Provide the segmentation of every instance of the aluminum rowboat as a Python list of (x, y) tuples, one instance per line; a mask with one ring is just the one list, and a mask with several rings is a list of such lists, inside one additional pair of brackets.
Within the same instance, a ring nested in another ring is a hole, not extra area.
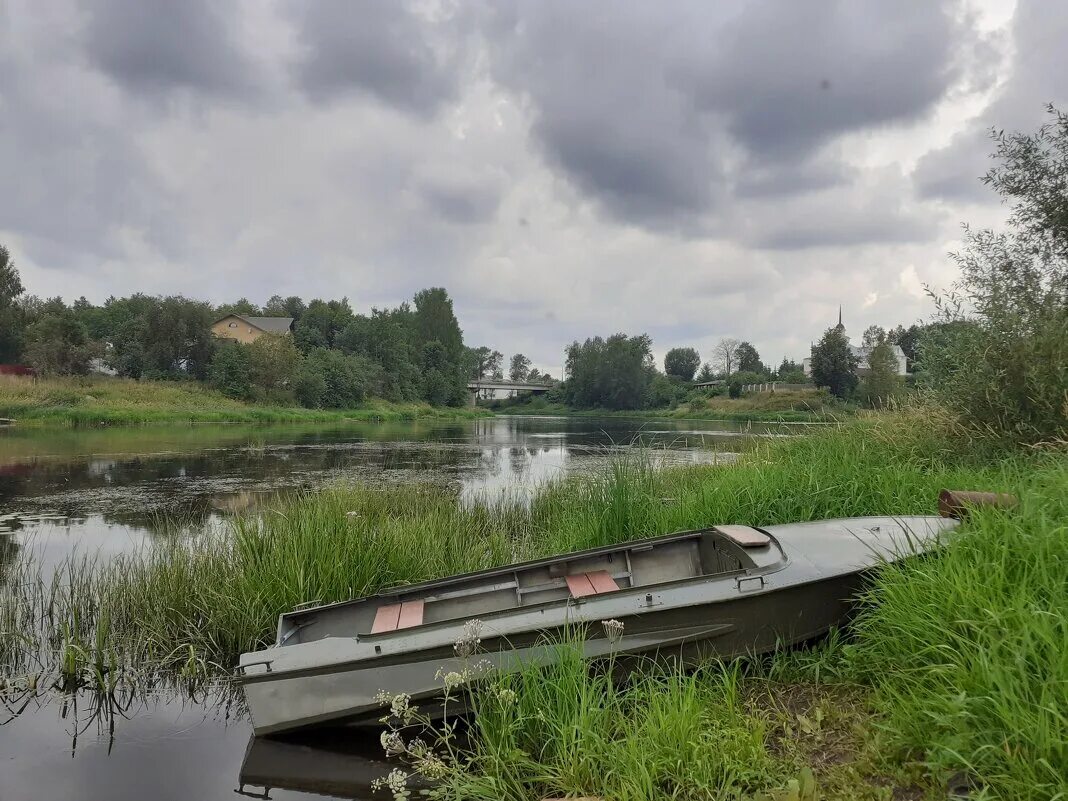
[[(852, 518), (763, 527), (725, 525), (577, 552), (396, 588), (368, 598), (293, 610), (280, 616), (274, 646), (242, 655), (238, 669), (257, 736), (330, 723), (373, 722), (383, 714), (377, 692), (407, 693), (418, 703), (442, 694), (442, 673), (463, 671), (471, 662), (458, 655), (454, 646), (472, 631), (467, 622), (477, 618), (480, 641), (477, 657), (501, 672), (553, 658), (545, 637), (562, 637), (574, 624), (588, 624), (585, 657), (669, 655), (690, 664), (708, 656), (729, 657), (764, 652), (810, 639), (847, 620), (868, 570), (931, 549), (958, 521), (935, 516)], [(612, 637), (599, 622), (612, 619), (623, 623), (622, 637)]]

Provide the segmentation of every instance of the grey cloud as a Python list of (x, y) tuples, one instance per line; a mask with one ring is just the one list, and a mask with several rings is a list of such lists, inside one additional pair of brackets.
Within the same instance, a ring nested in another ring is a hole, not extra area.
[(179, 88), (219, 95), (237, 95), (253, 91), (256, 82), (253, 70), (236, 41), (234, 20), (229, 14), (234, 7), (209, 0), (100, 0), (87, 6), (89, 13), (84, 45), (87, 59), (119, 84), (132, 91), (149, 96)]
[(764, 163), (756, 159), (749, 159), (740, 169), (734, 185), (735, 195), (742, 198), (781, 197), (823, 190), (845, 184), (855, 177), (850, 169), (844, 164), (827, 159), (820, 160), (816, 159), (784, 164), (776, 163)]
[(467, 181), (453, 182), (434, 179), (428, 179), (420, 186), (420, 194), (431, 210), (449, 222), (460, 224), (469, 224), (483, 222), (491, 218), (497, 209), (500, 196), (499, 188), (492, 184)]
[(412, 113), (429, 115), (458, 93), (459, 79), (458, 43), (444, 34), (459, 35), (448, 21), (432, 21), (417, 15), (409, 4), (384, 0), (356, 4), (343, 0), (317, 0), (296, 5), (295, 20), (304, 53), (295, 66), (295, 75), (302, 90), (315, 101), (334, 100), (355, 92), (362, 92)]
[(969, 27), (955, 21), (955, 3), (888, 4), (873, 0), (863, 3), (816, 4), (756, 2), (748, 4), (732, 19), (721, 5), (686, 2), (672, 4), (669, 14), (656, 4), (634, 3), (613, 6), (611, 13), (579, 15), (564, 1), (496, 7), (490, 37), (491, 68), (497, 80), (525, 97), (533, 120), (533, 131), (549, 161), (617, 218), (657, 227), (711, 211), (727, 189), (728, 165), (739, 163), (755, 177), (741, 179), (742, 191), (757, 195), (790, 194), (825, 187), (840, 180), (834, 164), (800, 170), (797, 164), (816, 157), (822, 147), (845, 132), (919, 117), (941, 98), (956, 77), (951, 52), (971, 36)]
[(675, 68), (702, 107), (728, 115), (730, 130), (746, 150), (763, 158), (790, 158), (813, 151), (837, 135), (855, 129), (917, 118), (941, 98), (955, 78), (952, 55), (964, 42), (970, 31), (954, 24), (953, 4), (928, 2), (914, 3), (857, 2), (837, 3), (784, 3), (773, 0), (759, 0), (745, 4), (743, 11), (717, 34), (725, 46), (697, 49)]
[(1013, 21), (1012, 32), (1014, 54), (1010, 66), (1011, 72), (997, 98), (945, 147), (926, 154), (919, 162), (913, 175), (917, 188), (922, 197), (962, 201), (996, 202), (996, 196), (978, 180), (994, 165), (989, 156), (994, 149), (989, 134), (990, 128), (1030, 131), (1046, 121), (1045, 105), (1051, 102), (1062, 108), (1068, 107), (1068, 46), (1068, 18), (1062, 0), (1020, 0)]

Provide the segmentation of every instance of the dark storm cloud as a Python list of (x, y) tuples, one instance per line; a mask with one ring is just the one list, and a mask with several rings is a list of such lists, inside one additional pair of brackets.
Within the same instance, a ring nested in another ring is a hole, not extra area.
[(429, 115), (457, 93), (459, 84), (457, 49), (459, 43), (446, 35), (459, 36), (449, 20), (435, 22), (418, 16), (410, 5), (392, 0), (375, 0), (358, 4), (342, 0), (318, 0), (290, 6), (304, 52), (294, 68), (299, 87), (316, 101), (337, 99), (353, 93), (366, 93), (386, 103), (416, 114)]
[(85, 54), (91, 62), (123, 87), (140, 94), (152, 95), (178, 88), (190, 89), (218, 95), (236, 95), (250, 91), (256, 82), (253, 71), (235, 39), (234, 6), (204, 0), (99, 0), (87, 5), (88, 21), (85, 33)]
[[(842, 133), (918, 118), (943, 96), (955, 76), (951, 55), (971, 30), (956, 22), (953, 3), (890, 4), (872, 0), (862, 3), (747, 3), (733, 18), (718, 4), (675, 3), (668, 14), (661, 5), (638, 3), (613, 6), (611, 13), (575, 15), (573, 3), (553, 2), (496, 7), (490, 47), (493, 75), (528, 99), (536, 137), (551, 163), (618, 217), (641, 224), (703, 213), (713, 208), (733, 169), (755, 194), (791, 193), (834, 183), (838, 170), (833, 166), (806, 170), (798, 167)], [(761, 173), (759, 180), (748, 182), (743, 173), (750, 169)]]
[(703, 109), (728, 115), (730, 132), (749, 153), (764, 160), (803, 157), (843, 132), (917, 118), (942, 97), (954, 78), (951, 55), (967, 31), (954, 25), (950, 3), (922, 2), (900, 3), (882, 2), (799, 3), (756, 0), (746, 3), (742, 12), (717, 32), (718, 47), (700, 47), (700, 38), (674, 69), (685, 89)]

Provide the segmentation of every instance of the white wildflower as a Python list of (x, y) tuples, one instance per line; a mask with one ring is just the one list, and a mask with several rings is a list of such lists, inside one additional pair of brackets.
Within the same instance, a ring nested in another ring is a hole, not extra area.
[(386, 779), (386, 785), (394, 795), (395, 801), (402, 801), (410, 796), (410, 792), (407, 788), (407, 783), (408, 775), (405, 771), (398, 769), (393, 769)]
[(382, 731), (380, 737), (380, 741), (387, 756), (395, 756), (405, 752), (405, 745), (401, 736), (397, 731)]
[(429, 749), (426, 743), (420, 738), (416, 737), (409, 742), (407, 746), (407, 753), (411, 755), (414, 759), (419, 759), (425, 756), (429, 753)]
[(405, 723), (409, 723), (414, 716), (416, 711), (410, 704), (411, 696), (405, 693), (398, 693), (392, 697), (390, 703), (392, 715)]
[(613, 619), (601, 621), (607, 638), (611, 644), (615, 645), (622, 639), (624, 627), (623, 622)]
[(501, 703), (507, 706), (514, 704), (516, 700), (516, 693), (511, 689), (503, 687), (498, 687), (496, 690), (496, 696)]
[(474, 619), (467, 621), (464, 625), (462, 635), (454, 644), (454, 650), (458, 657), (465, 659), (470, 657), (476, 652), (481, 641), (482, 622), (478, 619)]
[(443, 779), (448, 773), (448, 767), (440, 758), (432, 754), (429, 754), (415, 762), (415, 766), (419, 773), (432, 781), (437, 781)]
[(382, 789), (388, 789), (393, 795), (394, 801), (404, 801), (410, 797), (411, 793), (407, 788), (407, 784), (408, 774), (399, 769), (394, 769), (383, 779), (376, 779), (371, 782), (371, 790), (376, 791)]
[(453, 671), (446, 673), (443, 679), (445, 690), (450, 691), (461, 684), (465, 683), (466, 678), (464, 674), (456, 671)]
[(381, 705), (385, 705), (390, 704), (393, 698), (393, 694), (381, 689), (375, 694), (374, 698), (375, 702)]

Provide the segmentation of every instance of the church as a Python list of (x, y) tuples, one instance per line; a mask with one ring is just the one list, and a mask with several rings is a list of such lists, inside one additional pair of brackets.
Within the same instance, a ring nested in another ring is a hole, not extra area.
[[(869, 359), (871, 348), (864, 346), (855, 346), (850, 343), (849, 349), (857, 360), (857, 374), (863, 376), (869, 371)], [(905, 377), (907, 370), (907, 358), (900, 346), (894, 344), (892, 348), (897, 364), (897, 374)], [(812, 371), (812, 361), (811, 356), (803, 359), (802, 365), (805, 375), (811, 377)], [(840, 306), (838, 322), (836, 328), (844, 333), (845, 329), (842, 319), (842, 312)]]

